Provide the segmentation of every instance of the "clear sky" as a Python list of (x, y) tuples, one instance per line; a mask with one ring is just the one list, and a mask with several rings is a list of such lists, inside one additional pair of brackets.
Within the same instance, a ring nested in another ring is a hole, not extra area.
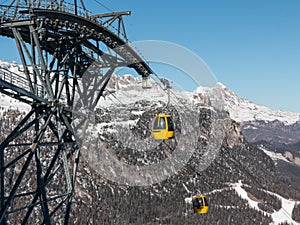
[[(271, 108), (289, 111), (300, 112), (300, 0), (171, 0), (90, 0), (85, 1), (87, 8), (96, 13), (108, 12), (108, 8), (114, 11), (132, 10), (132, 15), (125, 18), (127, 33), (130, 41), (153, 40), (169, 41), (185, 47), (201, 57), (214, 73), (218, 81), (222, 83), (242, 98), (246, 98), (256, 103), (265, 105)], [(1, 44), (0, 59), (12, 60), (9, 51), (10, 46), (1, 38)]]

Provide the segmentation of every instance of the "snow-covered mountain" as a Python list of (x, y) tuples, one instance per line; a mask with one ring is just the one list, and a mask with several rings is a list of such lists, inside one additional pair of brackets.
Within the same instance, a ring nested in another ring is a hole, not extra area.
[[(176, 105), (183, 101), (196, 105), (209, 105), (212, 98), (214, 98), (215, 92), (223, 110), (228, 111), (231, 118), (232, 119), (241, 124), (241, 129), (246, 139), (251, 142), (266, 141), (287, 144), (294, 144), (300, 142), (300, 113), (297, 113), (271, 109), (265, 106), (259, 105), (245, 99), (241, 99), (224, 85), (220, 83), (216, 83), (215, 87), (211, 88), (203, 87), (199, 87), (192, 92), (179, 92), (172, 89), (171, 100), (171, 104)], [(130, 75), (117, 77), (115, 75), (109, 85), (109, 90), (115, 94), (111, 95), (106, 95), (109, 97), (100, 103), (106, 105), (120, 103), (125, 103), (134, 102), (139, 100), (167, 102), (167, 94), (161, 84), (152, 79), (148, 79), (148, 84), (152, 89), (142, 89), (143, 81), (141, 78), (137, 78)], [(176, 98), (180, 98), (182, 100), (178, 102)]]
[[(229, 112), (231, 118), (238, 122), (255, 121), (261, 120), (269, 122), (276, 121), (282, 122), (286, 125), (293, 124), (300, 120), (300, 113), (297, 113), (271, 109), (265, 106), (259, 105), (254, 103), (249, 100), (245, 99), (240, 99), (237, 95), (227, 88), (224, 84), (220, 83), (216, 83), (214, 88), (201, 87), (201, 86), (192, 92), (188, 92), (180, 93), (175, 91), (178, 96), (185, 98), (196, 103), (203, 103), (208, 92), (215, 88), (221, 94), (224, 101), (224, 109)], [(150, 100), (154, 96), (148, 93), (153, 93), (160, 92), (160, 94), (165, 94), (161, 87), (157, 82), (152, 79), (148, 79), (148, 84), (151, 88), (150, 90), (146, 90), (142, 88), (143, 81), (141, 78), (137, 78), (130, 75), (126, 75), (119, 77), (113, 77), (113, 78), (109, 87), (115, 91), (125, 91), (129, 93), (134, 92), (138, 96), (145, 99)]]
[[(217, 83), (215, 88), (218, 88), (221, 92), (223, 96), (225, 109), (230, 113), (231, 118), (238, 122), (255, 121), (260, 120), (267, 121), (271, 122), (277, 120), (287, 125), (292, 124), (300, 120), (300, 113), (297, 113), (271, 109), (265, 106), (259, 105), (254, 103), (249, 100), (245, 99), (241, 99), (234, 93), (221, 83)], [(194, 93), (205, 93), (206, 89), (200, 86)]]
[[(207, 99), (206, 97), (208, 92), (210, 92), (214, 89), (221, 94), (224, 101), (223, 104), (224, 109), (229, 112), (231, 118), (238, 122), (255, 121), (261, 120), (269, 122), (277, 120), (287, 125), (293, 124), (300, 120), (300, 113), (296, 113), (277, 110), (273, 110), (264, 106), (256, 104), (246, 99), (241, 99), (234, 93), (221, 83), (216, 83), (214, 88), (199, 87), (192, 92), (177, 92), (173, 89), (177, 96), (186, 100), (196, 103), (206, 103)], [(167, 101), (166, 95), (166, 91), (164, 91), (162, 83), (151, 78), (146, 81), (139, 77), (134, 77), (130, 74), (122, 76), (113, 76), (109, 84), (107, 95), (114, 93), (119, 100), (125, 103), (132, 100), (134, 97), (134, 100), (152, 100), (158, 97), (163, 101)], [(15, 62), (9, 63), (3, 60), (0, 60), (0, 67), (7, 69), (18, 74), (22, 74), (22, 65), (19, 65)], [(4, 102), (2, 95), (2, 105), (6, 107), (8, 102)], [(143, 87), (152, 87), (149, 89)], [(24, 108), (24, 106), (18, 106), (18, 107)], [(113, 94), (109, 97), (113, 98)]]
[[(179, 170), (160, 182), (154, 183), (148, 186), (121, 185), (109, 179), (97, 170), (82, 151), (82, 161), (79, 166), (78, 171), (76, 190), (72, 206), (71, 219), (71, 224), (238, 224), (242, 221), (246, 224), (279, 224), (286, 220), (293, 223), (297, 220), (289, 217), (300, 214), (300, 209), (297, 205), (300, 198), (298, 187), (291, 184), (283, 177), (278, 176), (274, 162), (263, 150), (246, 142), (240, 132), (238, 121), (242, 114), (237, 109), (242, 107), (247, 118), (256, 118), (252, 115), (268, 113), (264, 119), (271, 121), (273, 117), (288, 124), (292, 121), (293, 116), (286, 117), (278, 112), (261, 108), (253, 114), (251, 104), (246, 104), (223, 85), (219, 83), (213, 88), (206, 88), (200, 87), (193, 92), (179, 92), (173, 89), (171, 93), (170, 103), (176, 126), (180, 135), (180, 121), (176, 115), (180, 109), (184, 115), (189, 105), (193, 105), (194, 115), (193, 126), (200, 126), (192, 137), (188, 136), (188, 142), (178, 148), (186, 155), (188, 149), (195, 149), (188, 162)], [(152, 88), (143, 88), (143, 79), (126, 75), (121, 77), (113, 76), (101, 102), (102, 107), (96, 111), (94, 127), (102, 142), (103, 148), (95, 152), (100, 156), (108, 152), (115, 156), (117, 163), (125, 162), (121, 165), (132, 165), (144, 173), (146, 168), (167, 158), (180, 144), (173, 139), (156, 144), (155, 148), (144, 149), (142, 144), (146, 143), (145, 139), (151, 135), (151, 121), (156, 110), (160, 110), (168, 101), (167, 91), (163, 90), (162, 85), (150, 79), (147, 85)], [(224, 112), (224, 134), (218, 154), (214, 155), (213, 160), (204, 171), (198, 169), (203, 163), (203, 158), (209, 145), (208, 138), (220, 131), (213, 128), (212, 116), (217, 112), (210, 105), (222, 103), (221, 109), (228, 109), (230, 114), (236, 121), (231, 120)], [(26, 110), (15, 101), (2, 95), (3, 113), (0, 117), (1, 121), (0, 138), (6, 137), (9, 133), (11, 127), (15, 127), (18, 123), (22, 114), (13, 108)], [(199, 191), (205, 193), (209, 199), (210, 205), (210, 213), (204, 216), (194, 216), (191, 206), (186, 203), (185, 199)], [(114, 125), (124, 124), (130, 125), (130, 132), (141, 141), (128, 144), (123, 140), (129, 132), (125, 130), (124, 135), (115, 135)], [(119, 175), (123, 172), (123, 166), (116, 169), (109, 164), (105, 164), (110, 158), (102, 157), (103, 168), (108, 173)], [(18, 171), (14, 166), (11, 178), (17, 175)], [(8, 63), (4, 63), (7, 68), (19, 68)], [(278, 219), (283, 211), (287, 211), (286, 217)], [(99, 164), (96, 154), (90, 158)], [(10, 151), (11, 157), (18, 151)], [(149, 176), (148, 181), (158, 177)], [(191, 142), (196, 139), (196, 145)], [(176, 108), (176, 104), (182, 106)], [(132, 174), (128, 174), (136, 180)], [(30, 176), (26, 177), (30, 181)]]
[[(296, 113), (270, 109), (270, 108), (257, 104), (245, 99), (241, 99), (224, 85), (218, 82), (214, 88), (199, 87), (192, 92), (179, 92), (172, 90), (173, 93), (176, 97), (196, 105), (208, 105), (209, 101), (208, 92), (210, 96), (213, 91), (221, 95), (224, 110), (228, 111), (231, 118), (240, 124), (240, 128), (243, 135), (246, 140), (252, 143), (256, 143), (260, 146), (265, 146), (261, 142), (269, 143), (272, 146), (268, 146), (269, 151), (277, 156), (277, 158), (271, 157), (275, 161), (276, 165), (281, 165), (285, 162), (284, 167), (280, 166), (279, 169), (282, 173), (292, 176), (298, 169), (294, 165), (300, 165), (299, 161), (300, 155), (300, 113)], [(156, 101), (159, 100), (163, 102), (167, 101), (166, 93), (158, 83), (151, 78), (148, 82), (152, 89), (142, 89), (143, 82), (141, 78), (136, 78), (129, 75), (119, 77), (114, 76), (108, 88), (115, 93), (113, 98), (109, 94), (102, 104), (112, 104), (113, 101), (126, 102), (134, 102), (138, 100)], [(171, 100), (171, 104), (179, 104), (176, 102)], [(278, 158), (283, 161), (277, 164)], [(287, 165), (286, 161), (290, 162)]]
[[(266, 141), (275, 144), (295, 145), (296, 143), (300, 143), (300, 113), (296, 113), (277, 110), (273, 110), (267, 107), (257, 104), (245, 99), (241, 99), (224, 85), (220, 83), (216, 83), (215, 87), (211, 88), (203, 87), (199, 87), (192, 92), (182, 92), (172, 89), (170, 95), (170, 105), (178, 106), (185, 102), (192, 105), (200, 105), (205, 106), (218, 103), (220, 109), (227, 111), (232, 119), (240, 123), (243, 134), (248, 141), (254, 143), (262, 141)], [(135, 77), (128, 74), (121, 76), (113, 75), (104, 94), (104, 98), (101, 99), (99, 107), (114, 105), (129, 104), (139, 101), (160, 102), (167, 104), (168, 100), (168, 95), (161, 81), (152, 78), (144, 80), (140, 77)], [(2, 111), (10, 108), (22, 111), (28, 111), (30, 106), (7, 97), (3, 94), (0, 94), (0, 102)], [(0, 59), (0, 67), (18, 74), (22, 74), (22, 65), (19, 65), (15, 62), (9, 63)], [(295, 151), (290, 151), (293, 155), (298, 152), (297, 147)], [(217, 99), (213, 104), (213, 99)], [(299, 157), (300, 153), (295, 155)]]

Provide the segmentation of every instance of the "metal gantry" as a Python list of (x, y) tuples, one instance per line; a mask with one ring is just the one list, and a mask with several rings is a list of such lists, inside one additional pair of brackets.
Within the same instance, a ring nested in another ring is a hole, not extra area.
[(64, 1), (49, 0), (45, 1), (18, 1), (0, 6), (0, 35), (14, 39), (22, 65), (20, 74), (14, 73), (4, 68), (0, 68), (0, 92), (31, 106), (31, 110), (27, 113), (1, 142), (0, 149), (0, 224), (31, 224), (39, 223), (43, 224), (60, 223), (68, 224), (76, 175), (80, 154), (80, 144), (72, 126), (75, 100), (88, 90), (90, 94), (85, 96), (89, 103), (88, 107), (91, 111), (96, 106), (114, 70), (119, 67), (130, 67), (143, 77), (148, 77), (152, 72), (146, 63), (127, 43), (127, 38), (122, 17), (131, 12), (109, 13), (93, 15), (85, 8), (83, 1), (68, 3)]

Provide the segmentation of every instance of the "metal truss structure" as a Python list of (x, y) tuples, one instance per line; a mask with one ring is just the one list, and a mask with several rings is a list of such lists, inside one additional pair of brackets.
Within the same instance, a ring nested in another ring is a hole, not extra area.
[(93, 89), (93, 94), (87, 96), (92, 104), (90, 106), (95, 107), (103, 93), (113, 72), (119, 67), (127, 67), (132, 68), (143, 77), (147, 77), (153, 72), (134, 49), (127, 44), (127, 38), (123, 21), (123, 17), (131, 12), (121, 12), (93, 15), (85, 9), (84, 1), (68, 3), (64, 1), (48, 0), (44, 1), (14, 0), (9, 5), (0, 5), (0, 35), (14, 40), (22, 63), (21, 73), (14, 73), (4, 68), (0, 68), (0, 92), (19, 101), (30, 105), (31, 109), (18, 123), (0, 143), (0, 224), (28, 224), (39, 223), (43, 224), (60, 223), (68, 224), (76, 175), (80, 154), (80, 147), (72, 126), (74, 114), (74, 102), (76, 97), (87, 90)]

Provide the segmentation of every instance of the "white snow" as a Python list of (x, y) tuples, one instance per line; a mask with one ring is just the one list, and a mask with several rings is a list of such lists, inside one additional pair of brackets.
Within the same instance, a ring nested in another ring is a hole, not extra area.
[(192, 201), (193, 197), (186, 197), (184, 200), (186, 204), (192, 204)]
[(266, 192), (273, 195), (277, 196), (282, 202), (282, 208), (278, 211), (275, 212), (271, 214), (265, 212), (258, 208), (258, 202), (254, 201), (250, 199), (247, 193), (242, 187), (242, 181), (237, 182), (239, 183), (232, 184), (232, 186), (237, 192), (240, 197), (248, 201), (249, 206), (266, 214), (271, 215), (273, 221), (270, 225), (277, 225), (281, 223), (286, 221), (295, 225), (300, 225), (300, 223), (298, 223), (292, 219), (292, 211), (296, 202), (292, 200), (286, 199), (279, 195), (275, 193), (267, 191)]
[[(219, 90), (220, 93), (222, 93), (222, 97), (224, 101), (224, 109), (230, 113), (231, 118), (238, 122), (250, 121), (261, 120), (268, 121), (272, 121), (277, 120), (282, 122), (287, 125), (292, 124), (300, 120), (300, 113), (289, 112), (278, 110), (274, 110), (264, 106), (256, 104), (250, 101), (245, 99), (241, 99), (224, 85), (218, 82), (214, 88)], [(210, 88), (202, 87), (198, 87), (193, 93), (194, 101), (197, 101), (197, 97), (195, 100), (195, 96), (204, 96), (212, 89)], [(198, 97), (198, 101), (202, 101)]]
[(183, 186), (187, 192), (187, 193), (191, 193), (191, 192), (183, 182), (182, 184)]
[(19, 110), (21, 112), (28, 112), (31, 108), (31, 106), (27, 104), (20, 102), (17, 100), (5, 95), (1, 93), (0, 94), (0, 114), (2, 117), (3, 112), (8, 110), (9, 109)]
[(248, 125), (243, 128), (244, 130), (248, 129), (257, 130), (258, 128), (257, 127), (253, 127), (253, 126)]
[(300, 223), (295, 222), (297, 221), (292, 220), (292, 213), (295, 203), (295, 201), (285, 199), (282, 197), (273, 193), (271, 194), (273, 194), (280, 198), (282, 202), (282, 207), (279, 211), (275, 212), (271, 215), (274, 222), (272, 225), (276, 225), (286, 221), (295, 225)]
[(261, 120), (270, 121), (278, 120), (286, 124), (292, 124), (300, 120), (300, 113), (289, 112), (278, 110), (274, 110), (264, 106), (256, 104), (246, 99), (241, 99), (235, 94), (222, 84), (218, 83), (215, 87), (221, 89), (222, 94), (225, 101), (225, 108), (229, 111), (231, 118), (238, 122), (249, 121)]
[(259, 146), (259, 150), (260, 149), (263, 151), (270, 157), (274, 160), (282, 160), (286, 162), (289, 162), (290, 164), (290, 161), (280, 153), (276, 153), (272, 151), (267, 150), (267, 149), (262, 146)]
[(258, 210), (261, 210), (258, 207), (258, 202), (254, 201), (253, 200), (249, 198), (248, 194), (242, 187), (242, 181), (240, 181), (237, 183), (232, 185), (236, 191), (240, 196), (243, 199), (247, 200), (250, 207), (254, 208)]

